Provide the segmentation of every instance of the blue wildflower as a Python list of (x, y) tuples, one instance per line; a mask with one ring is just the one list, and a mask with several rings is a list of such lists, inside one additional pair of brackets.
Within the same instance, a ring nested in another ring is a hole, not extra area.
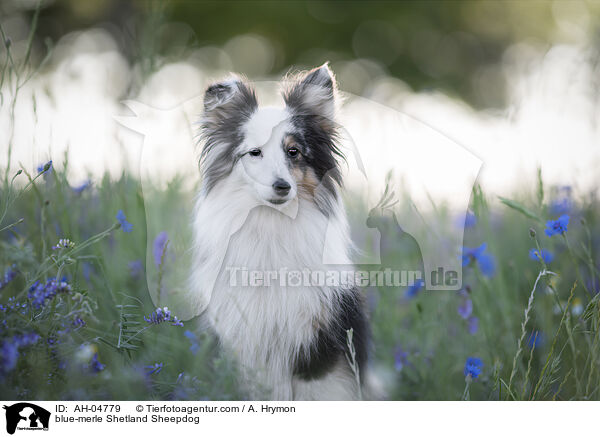
[(2, 278), (0, 278), (0, 291), (4, 288), (16, 277), (17, 273), (15, 264), (14, 263), (11, 267), (6, 270)]
[(92, 372), (97, 373), (98, 373), (105, 369), (105, 364), (101, 363), (98, 358), (98, 354), (96, 351), (92, 357), (92, 358), (89, 364), (89, 368)]
[(540, 254), (540, 253), (537, 249), (533, 248), (529, 250), (529, 258), (536, 261), (539, 261), (541, 256), (541, 259), (547, 264), (553, 261), (554, 257), (554, 254), (548, 250), (544, 249), (541, 249), (541, 255)]
[(44, 284), (37, 280), (30, 288), (28, 293), (28, 297), (36, 308), (42, 308), (48, 301), (53, 299), (58, 293), (64, 293), (72, 291), (70, 285), (66, 282), (66, 278), (62, 278), (62, 281), (58, 281), (54, 278), (51, 278)]
[(407, 288), (405, 294), (405, 298), (410, 299), (414, 298), (424, 286), (426, 282), (422, 279), (416, 279), (414, 283)]
[[(28, 304), (25, 302), (20, 303), (16, 301), (15, 297), (10, 297), (8, 300), (6, 305), (4, 305), (0, 304), (0, 311), (5, 312), (15, 311), (24, 314), (27, 312), (27, 308)], [(3, 321), (6, 322), (5, 318)]]
[(56, 333), (57, 336), (62, 336), (70, 332), (71, 330), (71, 326), (65, 326), (65, 322), (61, 323), (61, 327), (62, 329), (57, 330)]
[(178, 326), (183, 327), (183, 321), (179, 320), (177, 316), (172, 316), (171, 312), (169, 311), (167, 307), (162, 308), (158, 308), (148, 316), (144, 316), (144, 320), (148, 323), (153, 324), (160, 324), (164, 322), (170, 322), (172, 326)]
[(565, 214), (569, 213), (572, 208), (572, 201), (568, 198), (554, 200), (550, 203), (549, 208), (550, 213), (554, 215)]
[(67, 249), (73, 248), (76, 244), (74, 243), (68, 239), (59, 239), (58, 243), (56, 245), (52, 246), (52, 250), (56, 250)]
[(467, 323), (467, 329), (469, 333), (469, 334), (473, 335), (477, 333), (479, 325), (479, 321), (478, 317), (472, 316), (468, 318)]
[(459, 215), (456, 219), (455, 224), (457, 228), (462, 228), (466, 229), (471, 228), (475, 226), (477, 222), (477, 218), (476, 217), (471, 211), (467, 211), (465, 215)]
[(473, 227), (477, 223), (477, 219), (475, 215), (472, 212), (468, 211), (465, 216), (465, 219), (464, 224), (465, 228), (469, 228)]
[(72, 325), (75, 329), (83, 327), (86, 325), (86, 322), (78, 316), (76, 316), (72, 322)]
[(147, 368), (146, 375), (156, 374), (160, 373), (163, 368), (163, 363), (155, 363), (154, 365), (144, 366), (144, 367), (146, 370)]
[(367, 294), (367, 304), (369, 311), (369, 313), (375, 313), (379, 300), (379, 294), (376, 288), (374, 287), (369, 287), (366, 292)]
[(480, 247), (472, 248), (463, 247), (462, 263), (463, 267), (464, 267), (476, 262), (480, 269), (482, 274), (487, 277), (491, 277), (495, 272), (495, 262), (493, 256), (488, 254), (484, 253), (488, 244), (484, 243), (479, 246)]
[(182, 380), (184, 376), (184, 372), (180, 372), (182, 373), (179, 373), (178, 378), (177, 376), (176, 384), (177, 384)]
[(471, 316), (473, 308), (472, 300), (467, 298), (468, 299), (463, 299), (461, 303), (458, 307), (458, 314), (464, 319), (468, 319), (470, 315)]
[(87, 180), (81, 184), (72, 188), (73, 192), (77, 194), (81, 194), (81, 193), (92, 185), (92, 184), (91, 180)]
[(168, 235), (166, 231), (161, 231), (154, 240), (153, 245), (153, 255), (155, 264), (158, 268), (162, 261), (166, 248), (168, 241)]
[(119, 210), (116, 216), (116, 217), (120, 224), (123, 231), (127, 233), (131, 232), (133, 228), (132, 224), (126, 220), (126, 216), (122, 210)]
[(394, 356), (394, 364), (395, 370), (399, 372), (409, 363), (408, 360), (408, 352), (404, 350), (399, 346), (398, 346), (395, 351)]
[(159, 307), (147, 317), (145, 315), (144, 319), (146, 322), (154, 324), (159, 324), (167, 320), (169, 320), (171, 314), (167, 307), (164, 307), (164, 309)]
[(16, 365), (18, 361), (20, 348), (30, 346), (38, 342), (41, 336), (34, 332), (29, 332), (20, 336), (16, 335), (9, 339), (5, 339), (0, 348), (1, 353), (2, 351), (0, 362), (0, 373), (12, 370)]
[(468, 357), (465, 363), (464, 372), (464, 376), (475, 379), (479, 376), (482, 370), (483, 364), (482, 359), (475, 357)]
[(566, 214), (561, 216), (556, 220), (549, 220), (546, 224), (547, 228), (545, 232), (548, 237), (552, 237), (553, 235), (566, 233), (568, 229), (568, 225), (570, 217)]
[(5, 340), (0, 348), (2, 358), (0, 362), (0, 371), (7, 372), (11, 370), (16, 366), (19, 356), (18, 345), (13, 342), (9, 340)]
[(38, 342), (40, 338), (40, 337), (37, 333), (33, 332), (29, 332), (19, 337), (15, 337), (19, 347), (24, 347), (32, 345)]
[(566, 214), (570, 212), (573, 206), (573, 202), (571, 196), (572, 191), (572, 187), (568, 186), (562, 186), (557, 188), (556, 197), (550, 202), (549, 209), (550, 213), (554, 215), (559, 215)]
[(531, 349), (536, 348), (536, 349), (543, 345), (545, 339), (544, 338), (543, 333), (540, 332), (536, 330), (531, 333), (528, 338), (527, 343), (528, 347)]
[(198, 340), (196, 336), (192, 331), (187, 330), (183, 333), (188, 339), (191, 343), (190, 350), (194, 355), (196, 355), (200, 349), (200, 346)]
[(51, 172), (53, 167), (52, 164), (52, 160), (51, 160), (47, 162), (48, 163), (38, 165), (37, 170), (38, 174), (42, 173)]
[(138, 279), (140, 278), (143, 271), (143, 264), (141, 260), (140, 260), (129, 261), (128, 265), (130, 276), (133, 278)]
[(46, 300), (49, 296), (45, 293), (45, 287), (40, 281), (36, 281), (30, 288), (28, 294), (28, 298), (32, 300), (35, 306), (39, 308), (44, 305)]
[(90, 281), (91, 275), (93, 271), (93, 269), (91, 265), (90, 264), (86, 262), (82, 262), (82, 272), (84, 279), (88, 282)]

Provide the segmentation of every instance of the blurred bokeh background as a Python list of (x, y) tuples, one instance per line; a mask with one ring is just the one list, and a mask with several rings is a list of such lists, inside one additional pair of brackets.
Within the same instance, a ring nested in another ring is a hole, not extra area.
[[(346, 205), (356, 245), (380, 255), (381, 266), (401, 267), (422, 263), (421, 255), (405, 251), (405, 235), (412, 234), (421, 243), (438, 234), (448, 252), (438, 251), (464, 271), (460, 292), (423, 293), (423, 286), (365, 289), (373, 330), (373, 362), (392, 399), (497, 399), (598, 399), (600, 395), (600, 296), (598, 170), (600, 166), (600, 1), (328, 1), (294, 2), (221, 1), (3, 0), (0, 5), (0, 155), (2, 216), (0, 223), (1, 312), (0, 380), (3, 397), (25, 399), (242, 399), (233, 361), (219, 351), (214, 338), (196, 319), (185, 321), (185, 327), (148, 324), (143, 318), (168, 302), (160, 299), (161, 288), (176, 272), (186, 276), (187, 225), (197, 176), (193, 132), (207, 84), (237, 71), (256, 83), (261, 101), (278, 104), (277, 83), (286, 73), (330, 62), (345, 102), (339, 114), (349, 149), (357, 147), (369, 182), (360, 176), (351, 152)], [(387, 180), (400, 201), (393, 212), (375, 208)], [(544, 234), (545, 221), (569, 214), (568, 232)], [(481, 357), (484, 367), (469, 375), (464, 365), (469, 357)], [(114, 220), (121, 209), (133, 230), (123, 233)], [(63, 237), (74, 241), (73, 248), (51, 249)], [(171, 243), (165, 266), (159, 255), (167, 239)], [(422, 221), (413, 230), (409, 222), (416, 217)], [(67, 283), (57, 295), (57, 280)], [(10, 180), (19, 167), (31, 174), (19, 174)], [(539, 276), (547, 267), (557, 273)]]
[[(593, 169), (600, 165), (598, 128), (600, 95), (600, 3), (592, 1), (469, 1), (343, 2), (178, 1), (164, 2), (96, 0), (84, 1), (62, 0), (42, 2), (30, 51), (28, 43), (37, 1), (5, 0), (0, 7), (2, 29), (15, 63), (27, 56), (33, 66), (40, 66), (39, 74), (20, 88), (15, 113), (14, 157), (33, 165), (52, 154), (58, 166), (64, 149), (70, 148), (72, 169), (78, 179), (84, 179), (88, 173), (102, 174), (107, 168), (115, 174), (139, 161), (142, 140), (132, 138), (113, 121), (116, 114), (129, 114), (120, 102), (129, 98), (153, 107), (170, 108), (200, 95), (207, 84), (233, 71), (245, 75), (251, 80), (279, 80), (285, 73), (330, 62), (343, 94), (362, 97), (413, 117), (460, 144), (484, 162), (479, 182), (496, 193), (505, 194), (521, 184), (534, 181), (536, 167), (543, 167), (546, 180), (587, 190), (597, 188)], [(356, 141), (367, 162), (381, 176), (389, 170), (389, 159), (383, 159), (371, 131), (384, 129), (360, 120), (381, 119), (376, 105), (353, 107), (350, 97), (347, 113), (356, 115), (351, 125), (366, 135)], [(170, 178), (183, 166), (176, 158), (178, 141), (169, 144), (171, 158), (157, 155), (152, 174)], [(414, 153), (422, 144), (405, 145), (402, 162), (416, 164), (422, 159)], [(8, 105), (1, 106), (0, 123), (2, 134), (10, 132)], [(408, 165), (399, 168), (410, 183), (412, 167), (417, 179), (422, 168)], [(2, 96), (9, 99), (15, 87), (5, 81)], [(199, 106), (187, 113), (192, 120), (199, 114)], [(461, 158), (451, 164), (461, 173)], [(44, 145), (34, 139), (49, 138)], [(0, 153), (8, 146), (2, 141)], [(3, 43), (0, 54), (7, 53)]]
[[(40, 59), (45, 53), (44, 40), (69, 42), (79, 32), (92, 28), (100, 31), (95, 39), (96, 45), (83, 46), (80, 50), (118, 51), (130, 65), (139, 68), (141, 74), (148, 75), (170, 62), (183, 60), (205, 68), (239, 71), (254, 79), (286, 72), (291, 66), (309, 67), (327, 60), (338, 66), (344, 90), (362, 95), (375, 79), (387, 76), (399, 79), (414, 91), (439, 90), (468, 102), (478, 108), (498, 108), (507, 105), (505, 65), (516, 57), (541, 53), (557, 45), (566, 44), (592, 48), (598, 44), (598, 21), (600, 7), (596, 1), (408, 1), (404, 2), (372, 1), (367, 2), (345, 1), (272, 2), (268, 1), (182, 1), (161, 2), (102, 0), (49, 0), (44, 2), (40, 16), (34, 54)], [(37, 2), (33, 0), (6, 0), (2, 6), (4, 28), (13, 39), (15, 49), (26, 40), (32, 10)]]

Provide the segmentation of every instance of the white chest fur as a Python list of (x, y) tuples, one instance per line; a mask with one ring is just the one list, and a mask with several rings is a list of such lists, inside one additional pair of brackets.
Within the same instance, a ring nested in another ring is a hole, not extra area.
[[(310, 345), (319, 327), (327, 324), (331, 316), (333, 298), (338, 291), (327, 287), (281, 285), (282, 272), (309, 270), (328, 270), (323, 263), (324, 250), (345, 255), (348, 249), (347, 227), (344, 214), (334, 218), (336, 232), (325, 239), (329, 221), (311, 201), (300, 199), (295, 218), (267, 206), (256, 206), (250, 202), (244, 192), (226, 184), (221, 190), (231, 189), (226, 193), (214, 193), (199, 201), (194, 228), (195, 238), (194, 270), (190, 281), (196, 290), (196, 304), (204, 309), (208, 319), (226, 348), (234, 353), (247, 376), (256, 378), (270, 389), (279, 390), (275, 398), (290, 398), (293, 361), (302, 346)], [(248, 272), (256, 271), (263, 275), (267, 272), (277, 272), (277, 279), (270, 281), (270, 286), (257, 286), (243, 281), (239, 268)], [(231, 274), (238, 275), (232, 283)]]

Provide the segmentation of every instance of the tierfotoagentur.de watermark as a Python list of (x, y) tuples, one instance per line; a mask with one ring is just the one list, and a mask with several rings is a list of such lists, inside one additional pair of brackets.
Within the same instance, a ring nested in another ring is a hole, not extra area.
[(299, 270), (284, 268), (276, 270), (256, 270), (243, 267), (233, 267), (227, 266), (226, 270), (229, 274), (229, 286), (234, 287), (268, 287), (274, 285), (289, 287), (346, 287), (351, 286), (366, 287), (371, 286), (398, 287), (411, 286), (423, 282), (422, 271), (400, 270), (395, 270), (388, 268), (381, 270), (345, 270), (341, 269), (321, 270), (311, 270), (307, 268)]

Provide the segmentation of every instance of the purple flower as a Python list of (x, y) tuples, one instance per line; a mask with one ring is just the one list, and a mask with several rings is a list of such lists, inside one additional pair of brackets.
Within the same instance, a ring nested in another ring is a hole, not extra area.
[(155, 324), (159, 324), (165, 321), (165, 320), (169, 320), (171, 314), (167, 307), (163, 309), (159, 307), (147, 317), (145, 315), (144, 320), (148, 323)]
[(84, 277), (84, 278), (88, 283), (90, 280), (91, 274), (93, 270), (90, 264), (86, 262), (83, 262), (82, 265), (82, 273)]
[(549, 206), (549, 210), (551, 214), (556, 215), (560, 215), (569, 213), (573, 207), (573, 203), (571, 197), (572, 188), (569, 186), (561, 186), (563, 187), (558, 187), (556, 199), (552, 200)]
[(129, 261), (128, 265), (130, 276), (136, 279), (140, 278), (143, 271), (143, 264), (141, 260), (135, 260), (130, 262)]
[(12, 265), (12, 266), (5, 271), (4, 275), (0, 280), (0, 291), (4, 288), (16, 277), (17, 273), (15, 264)]
[(426, 282), (422, 279), (416, 279), (414, 283), (407, 288), (405, 294), (405, 298), (410, 299), (414, 298), (424, 286)]
[(166, 231), (161, 231), (154, 240), (153, 245), (153, 253), (155, 265), (159, 267), (163, 259), (163, 255), (166, 254), (166, 250), (168, 242), (168, 235)]
[(94, 353), (94, 354), (89, 364), (89, 368), (92, 372), (97, 373), (98, 373), (105, 369), (106, 366), (98, 360), (98, 353)]
[(9, 339), (4, 340), (0, 349), (1, 353), (0, 364), (0, 373), (8, 372), (14, 368), (18, 361), (20, 348), (30, 346), (38, 342), (41, 336), (34, 332), (29, 332), (20, 336), (16, 335)]
[(472, 263), (477, 263), (480, 269), (482, 274), (487, 277), (493, 276), (495, 272), (495, 262), (493, 256), (488, 254), (484, 253), (488, 244), (484, 243), (479, 246), (480, 247), (472, 248), (463, 247), (462, 263), (463, 267), (470, 265)]
[[(544, 249), (541, 249), (541, 259), (547, 264), (553, 261), (554, 257), (554, 254), (548, 250)], [(539, 261), (540, 259), (540, 253), (537, 249), (533, 248), (529, 250), (529, 258), (535, 261)]]
[(479, 376), (482, 370), (483, 364), (482, 359), (475, 357), (468, 357), (465, 363), (464, 372), (465, 377), (470, 377), (475, 379)]
[(569, 215), (565, 214), (561, 216), (556, 220), (549, 220), (546, 224), (547, 228), (545, 232), (548, 237), (552, 237), (554, 235), (559, 234), (563, 234), (567, 232), (568, 228), (569, 219), (570, 219)]
[(544, 341), (544, 337), (542, 333), (536, 330), (532, 332), (528, 338), (527, 343), (528, 347), (531, 349), (535, 347), (536, 349), (543, 345)]
[(52, 250), (59, 250), (72, 248), (76, 245), (74, 243), (68, 239), (59, 239), (58, 243), (56, 245), (52, 246)]
[(48, 163), (38, 165), (37, 170), (38, 174), (42, 173), (51, 172), (53, 167), (52, 164), (52, 160), (51, 160), (47, 162)]
[(15, 336), (13, 337), (13, 341), (17, 346), (18, 347), (24, 347), (32, 345), (38, 342), (40, 338), (40, 337), (37, 333), (33, 332), (29, 332), (19, 336)]
[(192, 354), (196, 355), (200, 349), (200, 346), (198, 340), (196, 336), (192, 331), (187, 330), (183, 333), (188, 339), (191, 343), (190, 350)]
[(123, 231), (127, 233), (131, 232), (133, 228), (132, 224), (126, 220), (126, 216), (122, 210), (119, 210), (116, 216), (117, 219), (120, 224)]
[(470, 228), (476, 225), (477, 220), (476, 216), (472, 212), (468, 211), (465, 216), (465, 222), (464, 224), (465, 228)]
[(472, 316), (468, 318), (467, 323), (467, 327), (469, 334), (474, 335), (477, 333), (479, 324), (479, 320), (476, 316)]
[(144, 320), (148, 323), (157, 325), (167, 321), (167, 322), (171, 322), (171, 326), (177, 326), (184, 327), (183, 322), (179, 320), (177, 316), (172, 316), (171, 312), (169, 311), (167, 307), (162, 308), (158, 308), (148, 316), (144, 316)]
[(571, 200), (567, 198), (564, 198), (559, 200), (555, 200), (550, 203), (549, 208), (551, 214), (556, 215), (561, 214), (565, 214), (570, 212), (572, 208), (572, 204)]
[(173, 316), (173, 319), (170, 321), (172, 322), (171, 324), (172, 326), (176, 326), (183, 327), (184, 326), (182, 321), (178, 319), (178, 317), (177, 316)]
[(163, 367), (163, 363), (155, 363), (154, 365), (144, 366), (144, 367), (147, 371), (146, 370), (146, 375), (156, 374), (160, 373)]
[(77, 194), (81, 194), (81, 193), (92, 185), (92, 184), (91, 180), (87, 180), (81, 184), (72, 188), (73, 192)]
[(471, 211), (467, 211), (466, 214), (462, 215), (462, 214), (457, 217), (455, 223), (457, 228), (462, 228), (466, 229), (471, 228), (475, 226), (477, 222), (477, 218), (476, 217)]
[(9, 340), (5, 340), (0, 348), (2, 357), (0, 361), (0, 372), (2, 373), (7, 372), (11, 370), (16, 366), (19, 356), (18, 345), (13, 342)]
[(76, 316), (72, 322), (72, 326), (77, 329), (78, 328), (84, 327), (86, 324), (86, 322), (78, 316)]
[[(27, 311), (28, 304), (25, 302), (20, 303), (16, 301), (15, 297), (10, 297), (5, 305), (0, 304), (0, 311), (5, 312), (14, 311), (19, 312), (24, 315)], [(4, 324), (6, 325), (6, 319), (3, 319)]]
[(31, 300), (34, 307), (40, 308), (46, 305), (47, 301), (51, 300), (59, 293), (66, 293), (71, 291), (70, 285), (66, 282), (66, 278), (62, 278), (62, 281), (57, 281), (56, 278), (51, 278), (44, 284), (37, 280), (30, 288), (28, 294), (28, 298)]
[(400, 372), (403, 368), (405, 366), (408, 364), (408, 353), (399, 346), (398, 346), (395, 351), (394, 356), (394, 366), (396, 370), (396, 371)]
[(468, 319), (470, 315), (471, 316), (473, 308), (472, 300), (467, 298), (468, 299), (463, 299), (461, 303), (458, 307), (458, 314), (464, 319)]

